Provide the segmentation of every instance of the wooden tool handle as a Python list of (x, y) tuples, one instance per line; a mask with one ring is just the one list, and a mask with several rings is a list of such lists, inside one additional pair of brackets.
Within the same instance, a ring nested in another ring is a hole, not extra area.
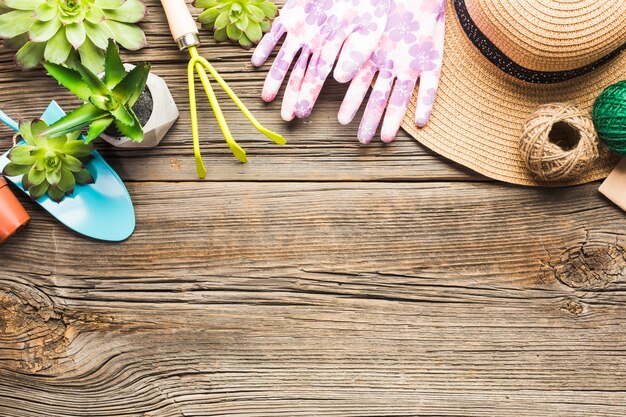
[(198, 29), (196, 23), (191, 14), (184, 0), (161, 0), (162, 7), (164, 8), (167, 18), (172, 36), (177, 42), (186, 35), (193, 34), (198, 34)]

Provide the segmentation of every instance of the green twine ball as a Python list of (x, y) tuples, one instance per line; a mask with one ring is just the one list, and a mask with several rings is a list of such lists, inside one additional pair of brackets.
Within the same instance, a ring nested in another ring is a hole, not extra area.
[(599, 137), (609, 150), (619, 155), (626, 156), (626, 80), (612, 85), (606, 88), (597, 98), (594, 104), (592, 116), (595, 127)]

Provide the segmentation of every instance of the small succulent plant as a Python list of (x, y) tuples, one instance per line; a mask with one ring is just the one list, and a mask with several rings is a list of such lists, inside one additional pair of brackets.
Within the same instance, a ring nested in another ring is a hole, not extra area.
[(259, 42), (263, 34), (270, 29), (270, 20), (277, 15), (277, 8), (270, 0), (195, 0), (194, 6), (205, 10), (199, 15), (199, 21), (203, 24), (214, 30), (214, 38), (219, 42), (229, 39), (238, 43), (243, 47), (248, 48)]
[(54, 138), (49, 138), (40, 134), (49, 126), (44, 122), (38, 119), (31, 122), (21, 122), (19, 133), (26, 143), (15, 147), (9, 152), (8, 157), (10, 161), (3, 170), (2, 174), (8, 176), (17, 176), (22, 175), (22, 185), (29, 193), (32, 199), (36, 200), (47, 193), (52, 200), (59, 202), (67, 195), (72, 194), (76, 184), (84, 184), (93, 183), (94, 179), (85, 166), (94, 148), (79, 138), (81, 132), (75, 132)]
[(143, 129), (135, 113), (132, 108), (145, 88), (151, 67), (148, 63), (139, 64), (129, 72), (125, 70), (116, 44), (111, 41), (108, 46), (106, 55), (104, 75), (102, 79), (80, 63), (76, 64), (76, 69), (72, 69), (53, 63), (43, 63), (50, 75), (86, 103), (65, 116), (41, 133), (46, 136), (54, 137), (72, 132), (90, 126), (85, 140), (89, 142), (96, 138), (112, 124), (125, 136), (136, 142), (143, 142)]
[(146, 36), (136, 24), (146, 15), (146, 7), (142, 0), (0, 0), (0, 37), (5, 38), (5, 45), (18, 50), (15, 63), (22, 69), (31, 69), (44, 60), (55, 63), (71, 65), (79, 60), (88, 68), (97, 73), (101, 72), (104, 62), (104, 52), (110, 38), (129, 50), (139, 49), (146, 45)]

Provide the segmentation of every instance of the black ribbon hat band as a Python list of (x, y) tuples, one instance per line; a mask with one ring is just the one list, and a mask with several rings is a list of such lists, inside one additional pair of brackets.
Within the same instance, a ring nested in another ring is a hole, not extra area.
[(512, 60), (495, 45), (478, 27), (471, 17), (464, 0), (454, 0), (454, 7), (461, 26), (471, 42), (488, 60), (501, 70), (510, 75), (523, 81), (539, 84), (548, 84), (566, 81), (581, 76), (597, 69), (615, 58), (623, 52), (626, 48), (626, 43), (607, 55), (590, 64), (575, 69), (560, 71), (538, 71), (529, 69), (522, 66)]

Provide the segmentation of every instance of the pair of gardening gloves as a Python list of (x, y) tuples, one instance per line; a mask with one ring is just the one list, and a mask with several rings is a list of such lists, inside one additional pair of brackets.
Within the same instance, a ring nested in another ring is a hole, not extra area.
[(281, 115), (285, 121), (309, 117), (325, 81), (334, 67), (334, 78), (341, 83), (351, 82), (339, 113), (339, 122), (346, 125), (353, 120), (375, 77), (377, 77), (358, 131), (358, 140), (363, 143), (369, 143), (375, 135), (382, 119), (381, 139), (385, 142), (393, 142), (402, 122), (419, 79), (415, 124), (425, 126), (432, 112), (441, 70), (445, 20), (445, 0), (288, 0), (273, 24), (270, 32), (265, 35), (253, 54), (252, 63), (258, 67), (265, 62), (280, 39), (286, 34), (285, 40), (271, 68), (263, 89), (262, 98), (268, 102), (274, 100), (295, 58), (299, 54), (290, 76), (283, 99)]

